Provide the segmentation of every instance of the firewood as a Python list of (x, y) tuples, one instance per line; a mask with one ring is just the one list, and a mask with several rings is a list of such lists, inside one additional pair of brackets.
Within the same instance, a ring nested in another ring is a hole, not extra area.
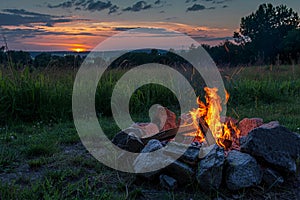
[(215, 137), (214, 139), (213, 135), (204, 119), (202, 118), (203, 117), (199, 118), (199, 126), (201, 131), (204, 135), (206, 142), (208, 145), (209, 146), (215, 144), (216, 144)]
[(177, 133), (180, 138), (180, 136), (185, 137), (185, 134), (193, 133), (197, 131), (197, 129), (192, 125), (183, 125), (176, 128), (170, 129), (163, 131), (160, 132), (156, 134), (146, 138), (141, 138), (142, 141), (145, 145), (149, 140), (154, 139), (156, 139), (160, 141), (169, 140), (175, 138), (175, 137)]

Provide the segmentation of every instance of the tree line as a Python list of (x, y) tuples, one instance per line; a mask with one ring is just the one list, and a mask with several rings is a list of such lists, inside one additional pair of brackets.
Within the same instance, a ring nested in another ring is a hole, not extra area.
[(251, 13), (250, 15), (242, 18), (239, 31), (233, 34), (234, 41), (225, 41), (219, 45), (216, 46), (202, 45), (212, 57), (218, 65), (236, 66), (237, 65), (252, 65), (275, 64), (300, 64), (300, 22), (298, 13), (284, 5), (274, 6), (271, 4), (261, 4), (256, 12)]
[[(300, 64), (300, 20), (297, 12), (285, 5), (274, 6), (271, 4), (261, 4), (256, 11), (241, 19), (240, 27), (239, 31), (233, 33), (233, 40), (227, 40), (215, 46), (205, 45), (201, 45), (211, 56), (218, 66), (258, 65), (279, 64)], [(29, 52), (19, 51), (7, 51), (4, 46), (0, 48), (0, 64), (4, 65), (11, 64), (16, 68), (21, 68), (25, 66), (29, 66), (37, 68), (53, 67), (76, 68), (80, 66), (84, 59), (78, 55), (55, 56), (48, 53), (41, 53), (32, 59)], [(154, 61), (165, 64), (183, 61), (174, 55), (172, 50), (168, 53), (162, 54), (155, 50), (148, 52), (142, 52), (134, 51), (113, 62), (112, 65), (117, 65), (123, 67), (136, 65), (142, 63)], [(189, 52), (197, 50), (199, 46), (191, 45)]]
[(83, 62), (84, 58), (79, 55), (67, 55), (63, 56), (51, 55), (51, 53), (47, 53), (45, 52), (41, 53), (33, 58), (31, 56), (29, 52), (23, 51), (12, 51), (14, 50), (5, 51), (5, 46), (4, 46), (0, 48), (0, 65), (4, 66), (11, 66), (16, 69), (22, 69), (27, 66), (27, 67), (34, 68), (76, 68), (80, 67), (81, 63)]

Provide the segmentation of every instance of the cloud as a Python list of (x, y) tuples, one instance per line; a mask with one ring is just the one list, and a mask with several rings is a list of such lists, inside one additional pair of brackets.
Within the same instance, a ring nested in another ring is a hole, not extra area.
[(53, 15), (43, 14), (40, 13), (27, 11), (23, 9), (3, 9), (2, 11), (7, 13), (20, 15), (24, 15), (34, 17), (34, 16), (45, 17), (54, 17)]
[(95, 1), (91, 2), (87, 5), (86, 10), (93, 11), (101, 11), (105, 9), (108, 9), (113, 6), (111, 2), (110, 1), (106, 2), (99, 1), (93, 2)]
[(198, 41), (204, 42), (203, 41), (211, 42), (216, 41), (232, 40), (234, 38), (230, 36), (221, 37), (205, 36), (191, 36), (192, 38)]
[(85, 10), (93, 12), (96, 11), (100, 11), (108, 9), (109, 10), (108, 14), (116, 13), (119, 8), (118, 6), (111, 3), (111, 1), (105, 1), (107, 2), (96, 0), (98, 1), (92, 0), (70, 0), (56, 5), (54, 5), (48, 4), (48, 8), (61, 8), (65, 9), (69, 8), (73, 8), (76, 10)]
[[(153, 8), (160, 8), (171, 4), (169, 4), (164, 0), (155, 0), (152, 4), (142, 0), (143, 1), (138, 1), (132, 5), (127, 7), (122, 7), (124, 8), (120, 10), (120, 7), (117, 5), (110, 2), (112, 1), (91, 0), (68, 0), (66, 1), (56, 5), (48, 4), (48, 8), (59, 8), (68, 9), (81, 10), (92, 11), (90, 12), (108, 10), (108, 15), (119, 12), (118, 14), (122, 14), (123, 13), (118, 11), (122, 11), (127, 12), (137, 12)], [(196, 0), (191, 0), (194, 1)]]
[(108, 14), (112, 14), (117, 12), (119, 9), (120, 8), (116, 5), (114, 5), (110, 7), (109, 10)]
[(153, 3), (156, 5), (163, 3), (161, 1), (161, 0), (158, 0)]
[(223, 3), (231, 1), (232, 0), (221, 0), (217, 1), (214, 1), (211, 3), (216, 4), (223, 4)]
[(26, 25), (29, 26), (30, 24), (37, 23), (42, 23), (46, 25), (47, 24), (48, 25), (57, 23), (68, 22), (73, 21), (70, 19), (65, 18), (62, 16), (55, 16), (44, 14), (37, 13), (26, 11), (22, 9), (18, 10), (19, 9), (4, 9), (6, 10), (2, 10), (6, 13), (0, 12), (0, 19), (1, 17), (0, 26), (6, 25), (7, 26), (13, 25), (12, 26)]
[(134, 29), (137, 29), (141, 27), (116, 27), (112, 30), (117, 31), (126, 31)]
[(143, 1), (139, 1), (137, 2), (130, 7), (128, 7), (124, 9), (123, 10), (123, 11), (127, 11), (138, 12), (140, 11), (149, 9), (153, 7), (152, 5), (147, 3), (148, 2)]
[(168, 17), (164, 19), (164, 20), (168, 21), (177, 19), (177, 17)]
[(187, 8), (186, 12), (193, 11), (197, 11), (204, 10), (207, 8), (203, 5), (197, 4), (195, 4), (192, 6)]
[[(156, 0), (154, 3), (154, 5), (161, 5), (164, 6), (162, 5), (167, 5), (167, 2), (165, 1), (160, 0)], [(169, 3), (168, 5), (170, 5)]]
[(56, 31), (49, 31), (44, 29), (40, 29), (22, 28), (11, 29), (7, 28), (3, 28), (2, 30), (5, 35), (11, 36), (15, 36), (23, 38), (32, 38), (41, 35), (61, 35), (66, 36), (64, 35), (77, 36), (79, 35), (84, 36), (95, 36), (95, 34), (88, 32), (80, 32), (72, 33)]
[(60, 4), (54, 5), (49, 4), (48, 7), (51, 8), (61, 8), (59, 7), (64, 8), (71, 8), (73, 6), (73, 2), (71, 1), (66, 1), (68, 2), (64, 2)]
[[(23, 9), (5, 9), (0, 12), (0, 16), (1, 20), (0, 22), (0, 26), (18, 26), (22, 25), (27, 26), (32, 26), (32, 24), (35, 24), (40, 23), (44, 25), (49, 27), (52, 26), (57, 23), (63, 23), (75, 21), (75, 19), (71, 19), (64, 16), (57, 16), (45, 14), (34, 12), (27, 11)], [(83, 20), (88, 21), (85, 19), (77, 19), (76, 21), (81, 20)]]
[(185, 3), (196, 2), (198, 0), (186, 0)]

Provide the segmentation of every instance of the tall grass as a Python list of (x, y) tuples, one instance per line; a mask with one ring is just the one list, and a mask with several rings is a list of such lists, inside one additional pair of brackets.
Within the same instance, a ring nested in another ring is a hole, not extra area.
[(285, 101), (289, 101), (289, 99), (300, 95), (300, 66), (264, 66), (260, 67), (252, 67), (231, 69), (222, 73), (225, 80), (225, 84), (226, 88), (229, 92), (231, 97), (229, 101), (235, 105), (247, 105), (260, 102), (268, 104)]
[(66, 73), (63, 79), (53, 80), (49, 75), (42, 73), (30, 73), (28, 67), (26, 69), (20, 72), (14, 72), (13, 77), (4, 70), (0, 71), (0, 122), (7, 122), (13, 120), (31, 121), (42, 120), (49, 120), (70, 119), (71, 115), (71, 107), (72, 83), (72, 78)]
[[(29, 122), (41, 120), (47, 121), (72, 120), (72, 89), (76, 71), (72, 70), (58, 70), (38, 71), (30, 72), (27, 67), (24, 71), (14, 71), (12, 76), (11, 72), (5, 69), (0, 69), (0, 123), (7, 123), (11, 121), (22, 121)], [(231, 107), (245, 105), (256, 106), (260, 103), (270, 104), (278, 102), (287, 101), (292, 98), (300, 95), (300, 66), (284, 66), (274, 67), (267, 66), (263, 67), (254, 67), (244, 68), (226, 69), (222, 71), (226, 88), (231, 95), (230, 102)], [(159, 103), (165, 106), (171, 107), (175, 110), (179, 108), (177, 99), (168, 88), (153, 84), (149, 84), (138, 89), (132, 96), (130, 102), (130, 110), (132, 114), (147, 114), (149, 108), (155, 103)], [(105, 73), (99, 83), (96, 95), (96, 109), (98, 116), (111, 116), (110, 102), (113, 89), (116, 83), (126, 71), (122, 70), (113, 70)]]

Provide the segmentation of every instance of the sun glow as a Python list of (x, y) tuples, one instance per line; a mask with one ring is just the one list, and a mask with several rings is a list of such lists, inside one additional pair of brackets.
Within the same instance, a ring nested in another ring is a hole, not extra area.
[(82, 52), (87, 51), (87, 47), (85, 45), (79, 44), (72, 44), (70, 48), (69, 47), (70, 50), (78, 53)]
[(73, 48), (70, 50), (77, 52), (77, 53), (84, 52), (86, 50), (82, 48)]

